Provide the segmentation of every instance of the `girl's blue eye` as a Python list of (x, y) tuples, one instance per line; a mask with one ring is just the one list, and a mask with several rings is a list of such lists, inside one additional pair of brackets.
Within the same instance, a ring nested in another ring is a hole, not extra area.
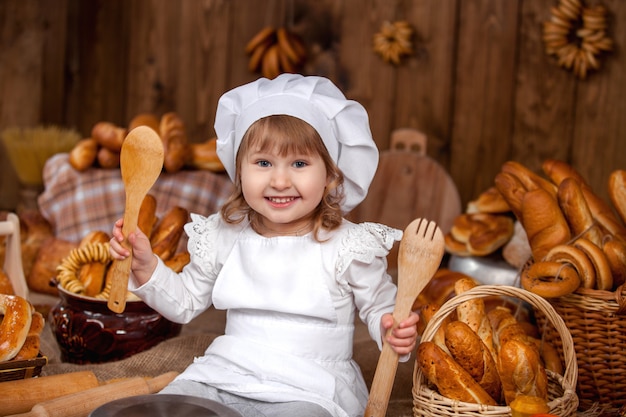
[(307, 163), (303, 161), (297, 161), (293, 163), (296, 168), (302, 168), (307, 166)]
[(269, 167), (271, 164), (266, 160), (261, 160), (257, 162), (257, 165), (261, 167)]

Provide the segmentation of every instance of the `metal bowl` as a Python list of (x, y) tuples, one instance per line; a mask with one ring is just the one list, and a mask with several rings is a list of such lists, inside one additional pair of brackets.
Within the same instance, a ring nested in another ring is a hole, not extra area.
[(454, 255), (449, 258), (448, 268), (454, 271), (463, 273), (473, 278), (482, 284), (495, 285), (506, 285), (520, 287), (518, 271), (500, 257), (490, 256), (492, 257), (462, 257)]
[(99, 407), (90, 413), (88, 417), (243, 417), (239, 412), (223, 404), (207, 399), (193, 396), (169, 394), (154, 394), (152, 395), (143, 395), (124, 398), (107, 403)]

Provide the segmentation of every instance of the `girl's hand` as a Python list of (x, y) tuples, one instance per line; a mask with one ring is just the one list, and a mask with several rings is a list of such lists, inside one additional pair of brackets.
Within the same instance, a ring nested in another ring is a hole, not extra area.
[(394, 323), (393, 317), (391, 313), (384, 314), (381, 320), (381, 322), (384, 332), (385, 341), (389, 343), (397, 354), (401, 356), (411, 353), (415, 349), (417, 338), (417, 327), (416, 325), (419, 320), (419, 315), (412, 311), (408, 318), (400, 322), (398, 326), (387, 336), (387, 330), (392, 328)]
[[(156, 268), (158, 262), (152, 250), (149, 238), (138, 228), (134, 232), (129, 234), (128, 241), (132, 248), (133, 258), (132, 256), (131, 268), (137, 284), (141, 285), (147, 282)], [(122, 231), (123, 219), (120, 219), (115, 222), (110, 243), (110, 248), (109, 252), (114, 260), (122, 260), (130, 256), (130, 251), (122, 245), (124, 238)]]

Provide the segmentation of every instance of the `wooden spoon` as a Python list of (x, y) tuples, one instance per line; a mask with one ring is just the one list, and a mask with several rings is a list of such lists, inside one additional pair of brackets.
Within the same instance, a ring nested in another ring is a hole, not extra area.
[(144, 198), (159, 176), (163, 168), (164, 152), (162, 141), (154, 130), (146, 126), (138, 126), (129, 132), (123, 142), (120, 157), (121, 173), (125, 188), (126, 199), (125, 204), (124, 221), (122, 229), (125, 239), (121, 244), (131, 250), (131, 255), (122, 261), (116, 261), (112, 263), (111, 288), (110, 295), (107, 306), (110, 310), (117, 313), (122, 313), (125, 308), (128, 283), (132, 259), (132, 249), (126, 237), (137, 229), (139, 210)]
[[(394, 326), (387, 333), (387, 337), (398, 324), (409, 316), (414, 302), (417, 297), (430, 281), (440, 265), (444, 252), (444, 240), (442, 232), (434, 222), (418, 218), (410, 223), (406, 228), (399, 246), (398, 263), (398, 289), (395, 307), (393, 312)], [(384, 342), (382, 351), (375, 372), (365, 413), (365, 417), (385, 417), (398, 363), (398, 355), (388, 343)]]

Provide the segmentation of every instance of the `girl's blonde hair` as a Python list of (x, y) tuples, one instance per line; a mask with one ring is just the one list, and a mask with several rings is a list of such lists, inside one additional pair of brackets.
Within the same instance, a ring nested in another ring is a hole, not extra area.
[(332, 230), (338, 227), (342, 221), (342, 216), (340, 204), (343, 199), (343, 186), (344, 178), (342, 173), (333, 161), (317, 131), (310, 125), (302, 120), (295, 117), (284, 115), (273, 115), (260, 119), (251, 125), (244, 135), (236, 156), (235, 167), (235, 189), (227, 201), (221, 209), (221, 214), (225, 221), (232, 224), (239, 223), (248, 217), (254, 230), (259, 230), (261, 220), (256, 212), (250, 208), (243, 196), (240, 173), (243, 156), (252, 148), (261, 152), (274, 151), (282, 156), (295, 153), (307, 155), (319, 155), (324, 162), (329, 181), (326, 187), (321, 201), (315, 210), (313, 217), (313, 237), (320, 242), (319, 232), (323, 229)]

